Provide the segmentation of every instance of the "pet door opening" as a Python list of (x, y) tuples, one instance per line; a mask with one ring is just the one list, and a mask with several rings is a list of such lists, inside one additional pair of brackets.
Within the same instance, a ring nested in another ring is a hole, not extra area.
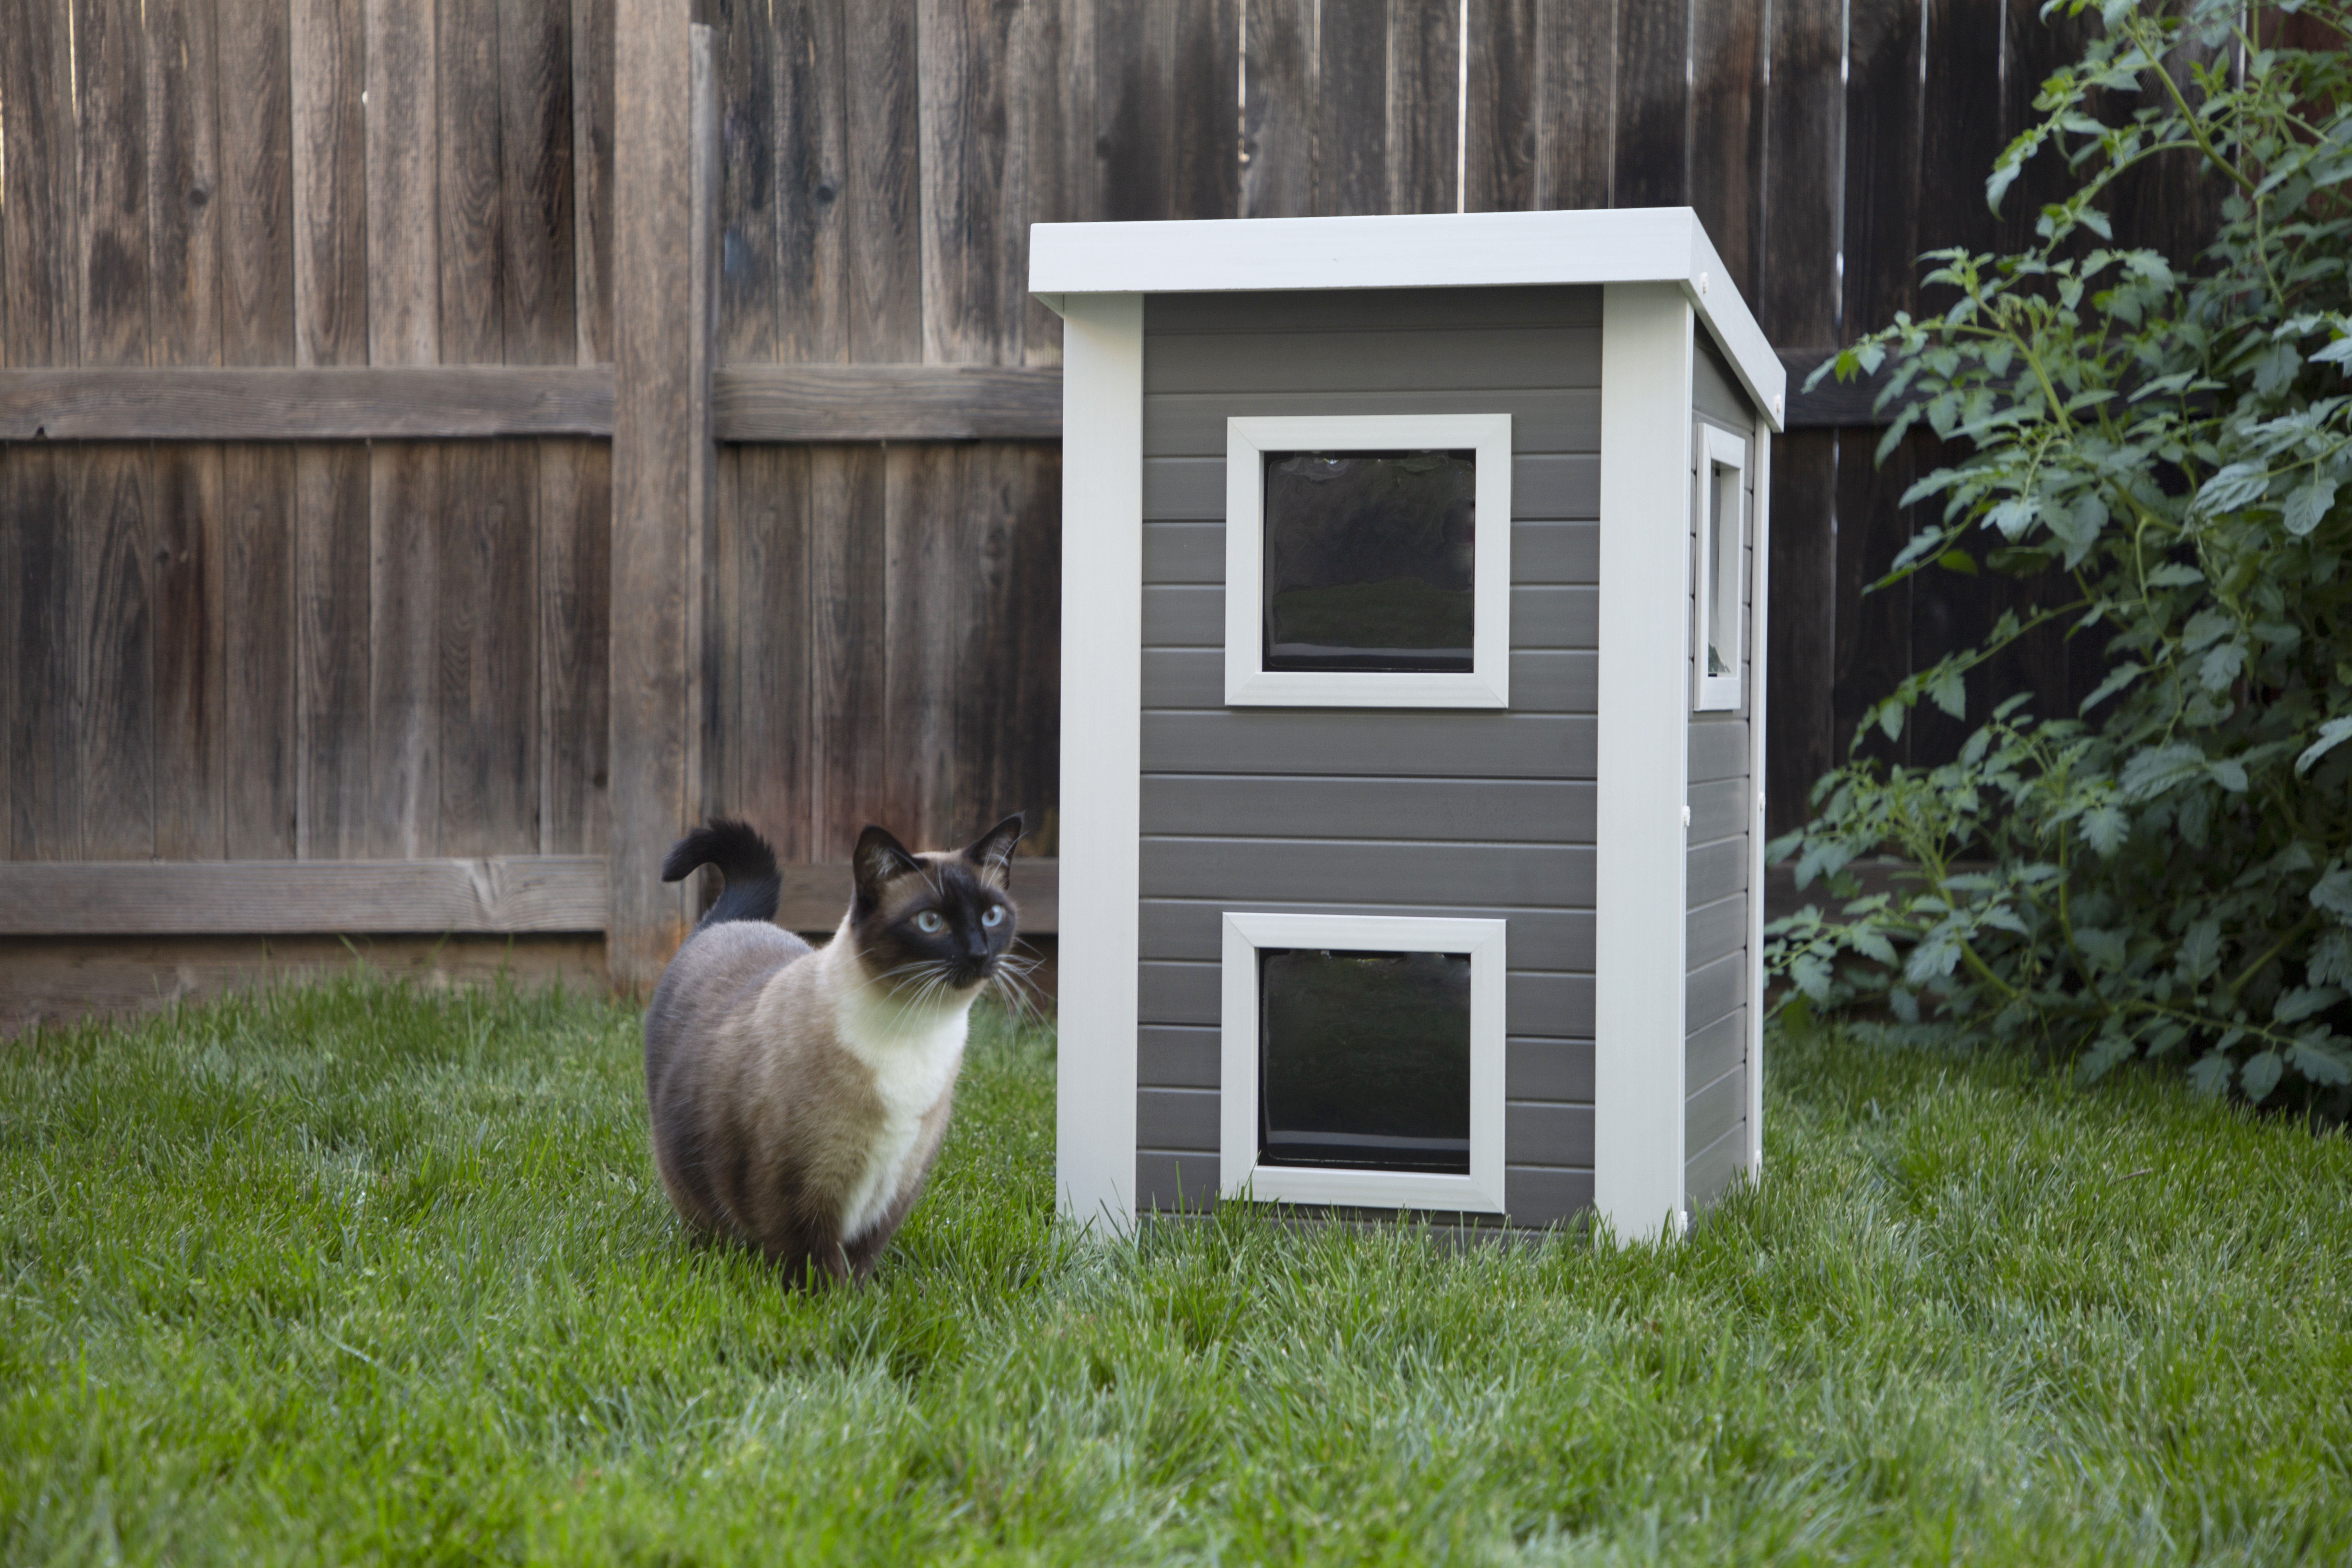
[(1474, 668), (1476, 452), (1462, 450), (1268, 451), (1264, 467), (1264, 668), (1273, 671), (1368, 670), (1467, 673)]
[(1471, 959), (1467, 953), (1260, 949), (1258, 1162), (1262, 1164), (1468, 1175), (1471, 1168)]

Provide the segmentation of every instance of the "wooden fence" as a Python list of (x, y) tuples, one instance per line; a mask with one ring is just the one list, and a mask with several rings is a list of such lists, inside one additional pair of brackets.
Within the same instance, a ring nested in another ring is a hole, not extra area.
[[(2019, 244), (2039, 193), (2030, 179), (1996, 219), (1980, 201), (1982, 175), (2076, 34), (2038, 21), (2039, 0), (0, 0), (0, 931), (11, 947), (194, 932), (604, 932), (612, 978), (642, 986), (691, 910), (652, 873), (682, 822), (711, 808), (751, 816), (792, 859), (799, 923), (829, 923), (849, 843), (869, 817), (941, 842), (1020, 806), (1038, 824), (1024, 877), (1049, 924), (1057, 738), (1059, 324), (1024, 290), (1030, 222), (1691, 204), (1783, 353), (1799, 366), (1916, 301), (1912, 258), (1932, 246)], [(1867, 703), (1919, 659), (1990, 623), (2006, 590), (1958, 578), (1862, 596), (1910, 530), (1894, 500), (1934, 453), (1922, 437), (1874, 469), (1866, 400), (1830, 390), (1798, 400), (1775, 460), (1771, 816), (1787, 825)], [(2142, 180), (2119, 216), (2126, 234), (2185, 252), (2211, 220), (2211, 193), (2182, 170)], [(2083, 684), (2086, 652), (2045, 640), (2004, 671), (2059, 705)], [(1952, 743), (1937, 719), (1905, 739), (1905, 755)]]

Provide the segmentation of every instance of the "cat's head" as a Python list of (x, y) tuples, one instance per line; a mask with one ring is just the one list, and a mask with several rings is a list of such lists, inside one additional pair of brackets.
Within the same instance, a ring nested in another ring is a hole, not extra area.
[(878, 825), (865, 827), (853, 856), (852, 932), (868, 978), (906, 1001), (961, 1004), (998, 974), (1014, 937), (1018, 911), (1008, 893), (1009, 863), (1023, 829), (1024, 816), (1015, 813), (961, 850), (916, 854)]

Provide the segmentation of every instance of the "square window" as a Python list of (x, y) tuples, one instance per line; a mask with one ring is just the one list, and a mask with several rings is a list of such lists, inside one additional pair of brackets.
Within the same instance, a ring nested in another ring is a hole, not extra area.
[(1475, 450), (1274, 452), (1265, 453), (1263, 668), (1269, 670), (1360, 670), (1470, 672), (1475, 665)]
[(1698, 426), (1695, 605), (1694, 707), (1701, 710), (1737, 710), (1741, 704), (1741, 654), (1744, 635), (1746, 442), (1711, 425)]
[(1504, 921), (1228, 912), (1224, 918), (1219, 1185), (1228, 1197), (1461, 1212), (1503, 1213)]
[(1226, 701), (1238, 705), (1431, 707), (1507, 707), (1509, 623), (1510, 417), (1507, 414), (1330, 417), (1236, 417), (1228, 420), (1226, 547)]

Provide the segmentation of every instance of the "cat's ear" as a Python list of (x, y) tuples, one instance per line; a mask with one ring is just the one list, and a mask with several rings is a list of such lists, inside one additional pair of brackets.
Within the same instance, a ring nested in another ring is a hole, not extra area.
[(877, 825), (865, 826), (853, 855), (853, 868), (856, 889), (861, 900), (869, 905), (877, 901), (880, 889), (895, 878), (920, 871), (920, 865), (892, 834)]
[(991, 828), (962, 851), (963, 858), (981, 870), (982, 877), (1000, 889), (1006, 888), (1009, 879), (1009, 862), (1023, 832), (1024, 815), (1016, 812)]

